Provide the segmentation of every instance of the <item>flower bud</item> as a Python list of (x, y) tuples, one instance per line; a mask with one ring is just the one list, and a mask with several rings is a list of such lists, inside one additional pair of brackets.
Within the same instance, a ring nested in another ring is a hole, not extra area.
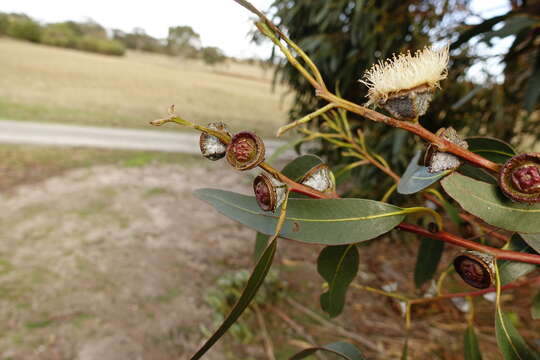
[(265, 174), (261, 174), (254, 179), (253, 186), (256, 199), (262, 210), (273, 212), (280, 206), (285, 198), (287, 188), (285, 184), (272, 177)]
[[(452, 154), (438, 151), (438, 147), (434, 144), (430, 144), (427, 149), (423, 164), (428, 168), (428, 172), (433, 173), (456, 168), (460, 166), (461, 162), (460, 158)], [(445, 139), (463, 148), (468, 149), (468, 143), (462, 139), (452, 127), (448, 128), (442, 128), (437, 131), (436, 135)]]
[(232, 139), (230, 144), (228, 145), (226, 153), (228, 162), (237, 170), (247, 170), (255, 167), (265, 160), (265, 147), (260, 137), (250, 132), (245, 131), (236, 134)]
[(524, 153), (510, 158), (503, 166), (499, 176), (499, 184), (504, 194), (511, 199), (518, 202), (535, 203), (540, 202), (540, 154), (536, 153)]
[(475, 288), (484, 289), (489, 287), (492, 285), (494, 277), (494, 260), (492, 256), (481, 252), (473, 251), (465, 251), (457, 257), (456, 257), (453, 264), (456, 271), (464, 281)]
[[(216, 137), (203, 132), (200, 136), (199, 142), (200, 150), (203, 156), (208, 159), (214, 161), (218, 160), (224, 157), (227, 149), (227, 144), (223, 143), (221, 140)], [(220, 122), (214, 122), (216, 123), (211, 123), (207, 126), (209, 129), (223, 132), (230, 136), (230, 134), (226, 127), (224, 123)]]
[(333, 175), (329, 168), (327, 164), (319, 164), (310, 170), (302, 179), (300, 183), (321, 192), (330, 192), (335, 190), (335, 180)]

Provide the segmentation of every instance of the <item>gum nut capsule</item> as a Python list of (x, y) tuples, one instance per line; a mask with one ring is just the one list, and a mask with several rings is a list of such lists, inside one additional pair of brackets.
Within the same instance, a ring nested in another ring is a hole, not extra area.
[(510, 158), (503, 166), (499, 176), (499, 184), (501, 189), (505, 195), (516, 202), (535, 203), (540, 202), (540, 154), (536, 153), (524, 153)]
[(265, 160), (265, 147), (263, 142), (258, 136), (251, 132), (243, 131), (245, 132), (240, 132), (233, 136), (231, 143), (227, 146), (226, 156), (229, 163), (237, 170), (247, 170), (255, 167)]
[[(461, 165), (461, 161), (459, 157), (449, 153), (438, 151), (438, 147), (434, 144), (430, 144), (427, 149), (424, 159), (424, 165), (428, 168), (428, 172), (435, 173), (446, 170), (455, 169)], [(452, 127), (447, 128), (442, 128), (437, 131), (436, 135), (445, 139), (463, 148), (467, 149), (468, 145), (466, 141), (462, 139)]]
[(253, 186), (254, 191), (257, 202), (262, 210), (273, 212), (282, 204), (286, 194), (286, 185), (276, 179), (265, 174), (261, 174), (254, 179)]
[(464, 281), (475, 288), (484, 289), (489, 287), (492, 285), (494, 277), (494, 262), (492, 256), (481, 252), (473, 251), (464, 251), (462, 254), (456, 257), (453, 264), (456, 271)]
[(329, 192), (335, 190), (335, 180), (333, 175), (329, 168), (327, 164), (319, 164), (310, 170), (302, 179), (300, 183), (321, 192)]
[[(203, 156), (208, 159), (214, 161), (218, 160), (224, 157), (226, 153), (227, 145), (220, 140), (216, 137), (203, 132), (200, 136), (199, 142), (200, 150)], [(209, 129), (223, 132), (230, 136), (230, 134), (226, 127), (224, 123), (220, 122), (217, 122), (206, 125)]]

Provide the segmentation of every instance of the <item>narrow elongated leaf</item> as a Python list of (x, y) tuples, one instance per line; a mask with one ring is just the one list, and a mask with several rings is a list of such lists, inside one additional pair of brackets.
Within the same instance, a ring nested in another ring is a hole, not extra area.
[(255, 242), (255, 244), (253, 256), (254, 261), (257, 262), (261, 255), (263, 253), (267, 246), (270, 236), (257, 232)]
[[(514, 281), (523, 276), (535, 270), (536, 265), (527, 263), (505, 260), (498, 260), (500, 275), (502, 284), (504, 285)], [(529, 247), (527, 243), (523, 241), (521, 237), (517, 234), (514, 234), (511, 239), (511, 240), (505, 247), (506, 250), (528, 253), (534, 253), (534, 250)]]
[(228, 330), (240, 316), (249, 305), (255, 296), (259, 288), (262, 284), (271, 266), (277, 247), (277, 239), (274, 239), (268, 246), (261, 256), (248, 280), (247, 284), (237, 302), (232, 309), (221, 325), (209, 339), (205, 343), (191, 359), (192, 360), (200, 359)]
[(535, 296), (533, 299), (533, 302), (531, 308), (531, 314), (532, 318), (536, 320), (540, 319), (540, 290)]
[(528, 112), (532, 112), (535, 108), (537, 102), (540, 97), (540, 53), (538, 53), (536, 58), (534, 70), (532, 75), (530, 76), (526, 86), (524, 101), (524, 107)]
[(401, 360), (408, 360), (408, 336), (405, 340), (405, 342), (402, 351)]
[(462, 44), (468, 41), (472, 38), (480, 34), (490, 31), (493, 26), (498, 23), (506, 19), (508, 14), (503, 15), (494, 17), (486, 20), (480, 24), (476, 25), (465, 31), (461, 34), (455, 42), (451, 44), (450, 48), (454, 49), (458, 47)]
[(516, 35), (523, 30), (531, 27), (537, 24), (539, 22), (535, 18), (526, 16), (514, 16), (507, 19), (503, 27), (498, 30), (489, 32), (485, 34), (482, 40), (488, 42), (492, 39), (497, 37), (502, 38), (509, 36)]
[(422, 153), (418, 151), (410, 162), (397, 187), (397, 192), (401, 194), (413, 194), (426, 188), (438, 181), (451, 172), (449, 170), (436, 173), (429, 173), (427, 167), (418, 164), (418, 161)]
[(520, 234), (523, 240), (533, 249), (538, 253), (540, 253), (540, 233), (536, 233), (538, 234)]
[(441, 183), (446, 193), (458, 202), (463, 209), (492, 225), (513, 231), (528, 233), (540, 233), (540, 204), (515, 203), (504, 196), (497, 186), (488, 184), (481, 181), (475, 180), (458, 173), (455, 173), (445, 178)]
[(418, 252), (414, 275), (414, 279), (416, 287), (419, 288), (427, 281), (434, 277), (444, 249), (444, 242), (427, 238), (422, 238), (421, 240), (420, 247)]
[[(374, 238), (389, 231), (399, 224), (404, 218), (401, 208), (381, 202), (364, 199), (289, 199), (286, 220), (280, 233), (281, 237), (297, 240), (302, 242), (329, 245), (338, 245), (356, 243)], [(272, 235), (275, 231), (278, 215), (262, 211), (253, 197), (216, 189), (201, 189), (195, 191), (195, 195), (210, 204), (226, 216), (267, 235)]]
[(464, 336), (464, 356), (465, 360), (482, 360), (482, 358), (474, 328), (471, 324), (466, 330)]
[(338, 315), (342, 312), (345, 302), (346, 293), (349, 285), (356, 276), (358, 271), (359, 261), (358, 251), (355, 245), (351, 245), (331, 246), (325, 247), (321, 252), (318, 258), (317, 267), (319, 274), (325, 279), (328, 284), (328, 290), (320, 296), (320, 301), (322, 309), (329, 314), (330, 318)]
[(339, 356), (344, 359), (349, 360), (365, 360), (365, 359), (359, 350), (353, 345), (349, 343), (343, 342), (335, 342), (319, 347), (314, 347), (303, 350), (292, 356), (289, 360), (300, 360), (312, 355), (318, 351), (322, 351), (334, 354)]
[(496, 336), (497, 342), (505, 360), (536, 360), (540, 359), (540, 355), (529, 348), (508, 317), (498, 306), (496, 312), (496, 320), (495, 324), (496, 330)]

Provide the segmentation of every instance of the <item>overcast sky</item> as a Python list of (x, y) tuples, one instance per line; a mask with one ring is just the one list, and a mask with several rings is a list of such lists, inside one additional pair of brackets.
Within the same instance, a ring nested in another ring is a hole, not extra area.
[[(266, 58), (270, 52), (270, 47), (268, 43), (261, 48), (251, 44), (247, 35), (249, 31), (253, 26), (251, 13), (231, 0), (154, 0), (150, 1), (98, 0), (83, 1), (79, 0), (0, 0), (0, 11), (7, 12), (22, 12), (42, 22), (55, 22), (67, 20), (83, 20), (89, 17), (109, 29), (116, 28), (126, 31), (131, 31), (135, 27), (141, 27), (150, 35), (157, 38), (166, 38), (169, 26), (188, 25), (200, 34), (203, 46), (216, 46), (222, 49), (228, 56), (243, 57), (249, 57), (256, 56)], [(490, 17), (506, 12), (509, 0), (473, 0), (472, 9), (482, 13), (484, 17)], [(250, 0), (256, 7), (264, 11), (268, 8), (273, 0)]]

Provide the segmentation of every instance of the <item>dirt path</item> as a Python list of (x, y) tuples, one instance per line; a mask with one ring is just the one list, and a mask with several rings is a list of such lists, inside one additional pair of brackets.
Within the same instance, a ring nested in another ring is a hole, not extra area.
[[(37, 184), (18, 187), (13, 195), (0, 195), (2, 213), (0, 223), (0, 359), (68, 359), (87, 360), (185, 359), (203, 339), (199, 327), (202, 322), (209, 325), (210, 312), (202, 297), (219, 274), (232, 268), (250, 265), (254, 232), (219, 215), (207, 205), (193, 197), (192, 191), (197, 188), (213, 186), (242, 192), (249, 188), (246, 177), (224, 168), (210, 171), (205, 166), (186, 168), (176, 165), (151, 165), (141, 168), (119, 168), (107, 166), (76, 170)], [(206, 359), (223, 359), (218, 346)]]
[[(174, 131), (144, 130), (70, 125), (6, 120), (0, 120), (0, 143), (17, 144), (30, 144), (64, 146), (78, 146), (113, 149), (160, 151), (190, 154), (199, 154), (199, 136), (195, 133), (182, 133)], [(284, 144), (284, 141), (270, 140), (265, 140), (268, 154), (272, 153), (275, 149)]]

